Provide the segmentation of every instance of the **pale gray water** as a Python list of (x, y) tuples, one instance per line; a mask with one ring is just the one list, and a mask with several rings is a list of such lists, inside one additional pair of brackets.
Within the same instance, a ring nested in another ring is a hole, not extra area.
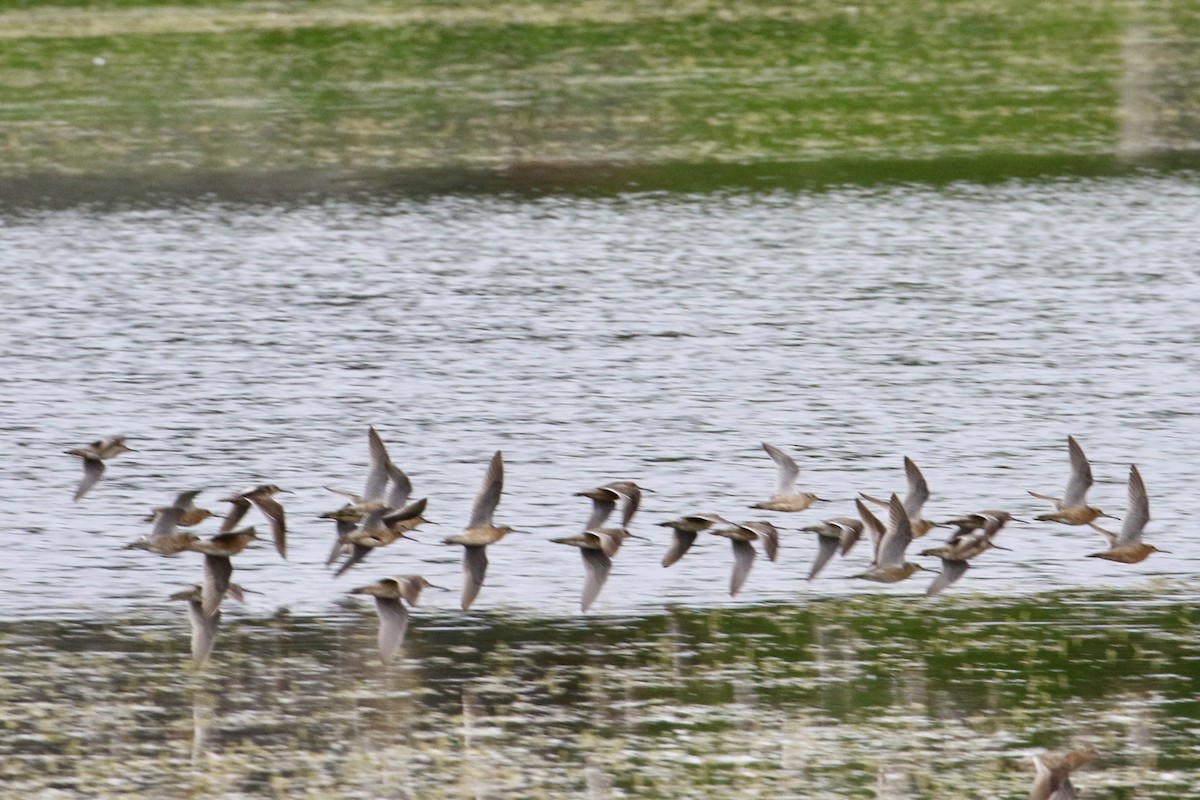
[[(1200, 188), (1191, 174), (1114, 179), (708, 196), (634, 195), (614, 199), (465, 197), (270, 207), (203, 204), (148, 210), (71, 210), (10, 215), (1, 222), (0, 427), (9, 461), (0, 473), (5, 549), (0, 566), (0, 618), (91, 616), (162, 606), (166, 594), (200, 577), (198, 557), (170, 560), (119, 548), (148, 530), (139, 517), (183, 489), (205, 487), (208, 502), (266, 479), (290, 489), (291, 561), (281, 562), (265, 541), (237, 559), (235, 579), (256, 590), (248, 613), (329, 611), (348, 587), (410, 571), (457, 588), (459, 550), (399, 542), (335, 582), (322, 567), (333, 525), (314, 517), (340, 504), (322, 485), (359, 488), (366, 468), (366, 426), (375, 423), (440, 525), (418, 537), (432, 543), (462, 526), (490, 453), (503, 448), (509, 475), (497, 519), (525, 530), (490, 549), (491, 569), (477, 605), (574, 614), (583, 571), (576, 551), (546, 541), (578, 530), (588, 509), (572, 492), (616, 478), (633, 478), (652, 489), (635, 529), (660, 541), (628, 543), (592, 613), (642, 612), (673, 603), (715, 606), (728, 601), (729, 547), (711, 537), (669, 571), (657, 566), (667, 537), (654, 523), (686, 511), (712, 511), (743, 520), (765, 517), (745, 507), (771, 493), (776, 475), (758, 442), (768, 440), (796, 453), (809, 487), (836, 502), (798, 515), (766, 515), (790, 529), (851, 510), (854, 493), (903, 491), (902, 454), (921, 464), (933, 490), (928, 517), (998, 505), (1028, 518), (1045, 510), (1026, 490), (1060, 493), (1067, 476), (1066, 434), (1080, 438), (1097, 474), (1092, 501), (1121, 515), (1129, 462), (1141, 466), (1155, 516), (1147, 539), (1172, 552), (1131, 567), (1082, 557), (1103, 545), (1088, 529), (1015, 524), (1001, 536), (1016, 552), (991, 552), (952, 592), (1024, 593), (1065, 586), (1142, 585), (1159, 575), (1179, 589), (1200, 570), (1191, 521), (1200, 388)], [(777, 564), (760, 559), (736, 605), (841, 592), (922, 591), (926, 578), (890, 589), (848, 578), (866, 565), (865, 547), (809, 585), (803, 581), (815, 547), (807, 534), (790, 533)], [(62, 450), (110, 433), (125, 433), (139, 452), (119, 457), (88, 498), (71, 504), (80, 465)], [(427, 604), (451, 610), (458, 594), (429, 594)]]

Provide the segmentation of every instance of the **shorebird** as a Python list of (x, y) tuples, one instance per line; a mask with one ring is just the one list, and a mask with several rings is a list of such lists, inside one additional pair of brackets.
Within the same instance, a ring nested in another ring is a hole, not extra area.
[(612, 537), (587, 530), (574, 536), (552, 539), (551, 542), (575, 546), (579, 549), (585, 569), (585, 580), (581, 598), (581, 610), (586, 612), (599, 594), (607, 579), (612, 566), (612, 558), (607, 551), (614, 548), (611, 543)]
[[(872, 564), (877, 559), (881, 543), (886, 534), (886, 527), (860, 499), (856, 499), (854, 503), (870, 539), (872, 547)], [(843, 551), (844, 555), (849, 548)]]
[(1090, 556), (1123, 563), (1139, 563), (1155, 552), (1166, 552), (1142, 541), (1143, 530), (1150, 520), (1149, 500), (1143, 480), (1136, 465), (1131, 465), (1128, 482), (1128, 505), (1120, 533), (1116, 534), (1090, 522), (1089, 526), (1105, 537), (1109, 544), (1109, 549), (1102, 552), (1090, 554)]
[(238, 530), (221, 532), (206, 540), (194, 540), (187, 549), (204, 555), (204, 580), (201, 600), (203, 613), (208, 616), (215, 615), (221, 602), (231, 586), (230, 579), (233, 571), (231, 557), (241, 553), (257, 536), (252, 526)]
[(428, 500), (424, 498), (395, 511), (379, 508), (368, 512), (360, 527), (353, 527), (343, 536), (331, 557), (333, 560), (344, 545), (349, 545), (351, 549), (350, 555), (335, 573), (336, 578), (361, 561), (374, 549), (389, 545), (401, 538), (427, 520), (422, 516)]
[[(927, 482), (921, 471), (912, 459), (905, 455), (904, 464), (908, 489), (903, 504), (908, 515), (914, 538), (919, 538), (925, 535), (935, 526), (933, 522), (922, 518), (923, 507), (930, 497), (930, 493)], [(889, 501), (874, 497), (863, 493), (862, 497), (878, 505), (885, 507), (889, 506)]]
[(680, 518), (658, 524), (663, 527), (670, 528), (673, 532), (672, 543), (662, 560), (662, 567), (669, 567), (680, 559), (689, 550), (696, 540), (698, 533), (709, 529), (715, 524), (731, 524), (716, 514), (686, 515)]
[(730, 523), (731, 527), (708, 531), (712, 534), (730, 539), (732, 546), (735, 560), (730, 583), (730, 595), (735, 596), (743, 585), (752, 567), (756, 554), (752, 542), (761, 541), (765, 553), (770, 561), (776, 561), (779, 544), (778, 530), (770, 522), (758, 521), (745, 523)]
[(257, 536), (253, 527), (229, 531), (222, 531), (206, 540), (193, 534), (179, 531), (176, 523), (181, 512), (179, 508), (171, 506), (156, 509), (156, 519), (154, 528), (150, 534), (128, 545), (124, 549), (141, 549), (165, 556), (172, 556), (184, 552), (196, 552), (204, 555), (203, 609), (206, 615), (213, 615), (230, 586), (230, 578), (232, 571), (231, 556), (239, 554)]
[(587, 497), (593, 501), (593, 510), (586, 527), (588, 529), (599, 527), (610, 516), (619, 501), (622, 505), (622, 513), (621, 528), (627, 528), (640, 506), (642, 492), (650, 490), (644, 490), (632, 481), (615, 481), (596, 488), (575, 493), (575, 496)]
[(482, 485), (473, 505), (472, 513), (467, 526), (461, 534), (445, 538), (443, 544), (456, 544), (464, 546), (464, 580), (461, 600), (462, 610), (468, 610), (482, 586), (488, 563), (485, 546), (497, 542), (513, 530), (510, 526), (497, 526), (493, 524), (493, 515), (502, 495), (504, 476), (502, 452), (498, 450), (491, 460)]
[[(593, 508), (583, 531), (576, 535), (552, 539), (553, 543), (565, 544), (579, 548), (585, 570), (585, 579), (581, 601), (581, 610), (586, 612), (599, 594), (607, 579), (612, 567), (612, 558), (617, 552), (625, 539), (631, 536), (627, 527), (637, 510), (640, 502), (641, 490), (634, 482), (620, 481), (574, 494), (592, 499)], [(604, 523), (614, 510), (618, 501), (623, 501), (622, 522), (620, 527), (602, 527)]]
[(346, 568), (362, 560), (366, 553), (355, 549), (359, 544), (371, 548), (388, 545), (424, 523), (434, 524), (423, 516), (428, 498), (424, 498), (394, 510), (386, 504), (378, 504), (370, 511), (364, 511), (362, 506), (348, 504), (337, 510), (320, 515), (321, 519), (335, 520), (337, 536), (324, 565), (328, 566), (344, 555), (349, 555), (348, 560), (338, 574)]
[(273, 496), (286, 491), (273, 484), (262, 484), (246, 492), (222, 498), (222, 502), (229, 502), (234, 506), (226, 517), (220, 529), (221, 533), (231, 532), (246, 514), (252, 503), (266, 517), (270, 524), (276, 550), (286, 560), (286, 523), (284, 508)]
[(1030, 800), (1074, 800), (1079, 796), (1070, 779), (1072, 772), (1093, 762), (1099, 755), (1094, 747), (1073, 750), (1049, 752), (1033, 756), (1035, 771), (1035, 778), (1029, 794)]
[(818, 552), (806, 580), (813, 580), (840, 548), (843, 556), (857, 541), (863, 532), (864, 524), (862, 520), (846, 517), (836, 517), (815, 525), (804, 527), (802, 531), (816, 533), (818, 537)]
[(134, 452), (124, 444), (126, 437), (117, 435), (100, 439), (88, 445), (64, 451), (64, 453), (82, 458), (83, 476), (73, 496), (73, 501), (78, 501), (98, 482), (105, 472), (105, 460), (115, 457), (125, 452)]
[[(578, 547), (585, 569), (585, 579), (581, 600), (581, 611), (586, 612), (598, 595), (607, 579), (612, 565), (612, 558), (623, 541), (621, 537), (607, 532), (601, 533), (600, 528), (615, 509), (617, 501), (624, 496), (607, 486), (575, 493), (576, 496), (588, 497), (593, 503), (592, 511), (582, 533), (573, 536), (551, 539), (552, 542)], [(636, 501), (633, 506), (636, 512)]]
[(191, 650), (194, 667), (200, 668), (209, 658), (214, 647), (220, 619), (219, 610), (208, 616), (202, 611), (201, 586), (197, 584), (186, 590), (172, 594), (169, 599), (187, 601), (189, 605), (189, 615), (192, 631)]
[(175, 506), (155, 508), (151, 517), (155, 523), (151, 533), (126, 546), (125, 549), (141, 549), (165, 556), (175, 555), (188, 550), (200, 538), (194, 534), (178, 531), (178, 521), (182, 513), (181, 509)]
[(417, 605), (420, 593), (425, 588), (441, 588), (416, 575), (402, 575), (394, 578), (385, 578), (369, 585), (351, 589), (349, 594), (361, 594), (373, 596), (380, 625), (377, 638), (381, 661), (388, 663), (402, 643), (407, 629), (410, 615), (403, 602), (413, 606)]
[[(172, 594), (168, 599), (176, 601), (187, 601), (189, 605), (189, 616), (192, 630), (191, 649), (194, 667), (199, 668), (208, 660), (213, 650), (220, 619), (219, 609), (211, 615), (204, 614), (202, 604), (202, 586), (194, 583), (189, 589)], [(245, 588), (237, 584), (230, 584), (228, 593), (243, 603)]]
[(367, 477), (362, 495), (326, 486), (325, 489), (348, 498), (351, 506), (365, 512), (380, 506), (395, 509), (401, 508), (409, 501), (413, 488), (410, 479), (390, 458), (382, 439), (374, 427), (370, 426), (368, 430), (369, 460)]
[(813, 493), (796, 491), (795, 483), (800, 471), (796, 462), (788, 455), (778, 448), (764, 441), (761, 446), (777, 465), (778, 477), (776, 493), (768, 500), (752, 505), (751, 508), (786, 512), (798, 512), (807, 509), (815, 502), (823, 501)]
[(999, 529), (1011, 521), (1026, 522), (1013, 516), (1008, 511), (989, 509), (981, 511), (965, 514), (939, 524), (955, 526), (956, 530), (952, 537), (967, 534), (973, 531), (995, 527)]
[[(415, 515), (405, 515), (388, 519), (390, 514), (404, 511), (412, 493), (412, 483), (406, 474), (392, 462), (383, 441), (375, 428), (371, 426), (368, 431), (368, 438), (370, 458), (363, 494), (359, 495), (326, 486), (327, 490), (346, 497), (350, 501), (337, 510), (321, 515), (322, 519), (335, 520), (337, 533), (334, 545), (326, 562), (328, 567), (351, 545), (350, 537), (358, 525), (374, 511), (383, 511), (383, 519), (370, 519), (371, 527), (391, 531), (394, 527), (393, 523), (405, 519), (418, 518), (408, 530), (427, 520), (420, 516), (425, 506)], [(365, 525), (360, 537), (367, 541), (374, 541)]]
[(1093, 482), (1092, 470), (1083, 450), (1073, 436), (1068, 436), (1068, 444), (1071, 466), (1071, 474), (1061, 499), (1030, 491), (1031, 496), (1052, 502), (1057, 507), (1055, 512), (1036, 516), (1036, 520), (1058, 522), (1069, 525), (1081, 525), (1088, 524), (1101, 517), (1113, 518), (1099, 509), (1086, 504), (1086, 495)]
[(874, 563), (868, 571), (855, 577), (884, 583), (893, 583), (906, 579), (921, 567), (905, 560), (905, 552), (912, 539), (912, 529), (905, 509), (898, 495), (892, 494), (889, 505), (890, 509), (889, 524), (886, 532), (880, 541)]
[[(203, 490), (192, 490), (179, 493), (176, 497), (170, 508), (179, 509), (179, 514), (175, 524), (184, 527), (194, 526), (215, 515), (209, 509), (201, 508), (195, 505), (194, 500)], [(164, 510), (164, 506), (153, 509), (145, 521), (156, 521)]]
[[(642, 489), (635, 483), (630, 481), (616, 481), (594, 489), (575, 493), (576, 495), (590, 498), (593, 502), (593, 509), (585, 528), (585, 533), (593, 535), (599, 539), (600, 549), (610, 558), (614, 556), (626, 539), (635, 537), (628, 528), (640, 505)], [(612, 513), (618, 501), (622, 503), (621, 525), (604, 527), (603, 524)]]
[(926, 591), (927, 597), (936, 595), (960, 579), (970, 567), (969, 561), (994, 547), (993, 538), (1012, 517), (1008, 512), (990, 510), (966, 515), (947, 524), (956, 524), (957, 529), (945, 545), (922, 551), (921, 555), (939, 557), (942, 562), (942, 569)]
[[(592, 498), (592, 516), (588, 520), (587, 533), (597, 535), (607, 558), (612, 558), (624, 543), (626, 539), (645, 539), (630, 532), (629, 526), (642, 502), (642, 488), (632, 481), (614, 481), (586, 492), (576, 492), (577, 497)], [(605, 527), (604, 523), (612, 511), (612, 507), (606, 499), (595, 499), (605, 492), (616, 494), (620, 504), (620, 524)]]
[(336, 538), (325, 563), (327, 567), (347, 552), (348, 546), (347, 537), (357, 529), (365, 514), (361, 507), (349, 503), (334, 511), (322, 514), (319, 518), (333, 520), (336, 527)]

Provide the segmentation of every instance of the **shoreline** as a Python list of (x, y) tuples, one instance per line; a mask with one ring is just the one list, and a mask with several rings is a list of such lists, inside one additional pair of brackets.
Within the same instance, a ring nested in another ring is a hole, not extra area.
[(444, 195), (480, 195), (612, 197), (626, 194), (789, 191), (819, 191), (842, 186), (994, 184), (1004, 181), (1103, 178), (1200, 169), (1199, 151), (1135, 160), (1112, 155), (988, 155), (922, 159), (848, 159), (740, 163), (686, 162), (648, 163), (622, 162), (522, 162), (499, 168), (454, 166), (377, 169), (204, 170), (196, 169), (98, 172), (86, 174), (47, 173), (0, 177), (0, 210), (49, 209), (81, 206), (167, 205), (199, 200), (252, 204), (353, 199), (417, 198)]

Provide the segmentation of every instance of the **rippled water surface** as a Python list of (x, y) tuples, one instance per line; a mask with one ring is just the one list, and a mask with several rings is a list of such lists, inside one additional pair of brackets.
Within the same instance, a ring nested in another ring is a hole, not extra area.
[[(1195, 575), (1200, 555), (1185, 524), (1194, 485), (1200, 327), (1200, 190), (1187, 177), (758, 195), (519, 200), (492, 197), (286, 207), (195, 206), (146, 210), (49, 212), (9, 217), (0, 230), (0, 305), (6, 309), (0, 413), (9, 455), (0, 482), (7, 530), (0, 617), (100, 616), (162, 605), (162, 595), (198, 574), (198, 564), (119, 549), (148, 530), (139, 517), (183, 489), (205, 487), (208, 502), (266, 480), (283, 486), (292, 531), (290, 563), (259, 546), (238, 560), (241, 582), (264, 593), (251, 606), (317, 614), (329, 608), (353, 578), (333, 582), (322, 567), (333, 525), (315, 518), (340, 502), (322, 486), (360, 487), (365, 473), (367, 425), (376, 425), (441, 527), (378, 554), (359, 575), (418, 569), (434, 582), (457, 583), (459, 552), (430, 545), (464, 524), (489, 456), (502, 448), (508, 477), (497, 519), (525, 531), (496, 546), (480, 606), (572, 613), (582, 570), (575, 550), (546, 543), (583, 525), (588, 502), (571, 493), (616, 478), (633, 478), (653, 490), (634, 528), (657, 541), (630, 541), (595, 609), (602, 614), (652, 610), (666, 603), (726, 604), (729, 545), (713, 538), (670, 571), (658, 567), (665, 533), (652, 524), (686, 511), (712, 511), (740, 520), (763, 516), (746, 508), (774, 490), (775, 469), (758, 444), (769, 440), (797, 454), (805, 484), (831, 503), (775, 521), (791, 531), (828, 515), (852, 513), (855, 493), (903, 491), (902, 455), (921, 464), (933, 490), (928, 517), (999, 506), (1027, 518), (1045, 509), (1025, 491), (1060, 492), (1067, 475), (1065, 436), (1078, 436), (1095, 466), (1094, 503), (1120, 515), (1129, 463), (1140, 465), (1152, 497), (1152, 540), (1174, 554), (1131, 567), (1080, 558), (1103, 542), (1087, 529), (1013, 525), (1003, 536), (1015, 551), (990, 553), (960, 588), (1004, 593)], [(802, 583), (815, 542), (793, 531), (777, 564), (758, 564), (739, 603), (881, 589), (850, 580), (863, 559), (834, 564), (812, 586)], [(110, 433), (125, 433), (137, 451), (114, 460), (104, 481), (77, 505), (69, 501), (81, 469), (61, 450)]]
[[(392, 796), (476, 795), (488, 762), (462, 757), (461, 748), (483, 736), (499, 766), (489, 785), (498, 793), (754, 796), (765, 789), (871, 797), (1022, 797), (1029, 777), (1005, 759), (1093, 734), (1110, 753), (1151, 745), (1131, 719), (1170, 711), (1195, 722), (1194, 693), (1168, 676), (1195, 674), (1196, 662), (1170, 620), (1188, 620), (1200, 555), (1187, 518), (1194, 484), (1200, 386), (1200, 189), (1189, 173), (1135, 178), (753, 194), (631, 195), (608, 199), (472, 197), (264, 206), (211, 205), (9, 213), (0, 223), (0, 423), (8, 456), (0, 477), (5, 553), (0, 565), (0, 648), (9, 654), (0, 694), (27, 710), (8, 719), (30, 737), (3, 752), (30, 790), (133, 792), (117, 773), (129, 747), (165, 765), (189, 757), (185, 743), (160, 751), (79, 723), (79, 738), (38, 745), (37, 724), (54, 725), (66, 696), (81, 691), (89, 715), (186, 739), (181, 707), (219, 716), (231, 784), (206, 771), (204, 792), (326, 791), (386, 774)], [(1067, 478), (1066, 435), (1082, 441), (1097, 477), (1091, 500), (1122, 515), (1128, 464), (1139, 464), (1152, 498), (1148, 540), (1171, 552), (1131, 566), (1084, 558), (1104, 543), (1088, 529), (1017, 523), (944, 599), (920, 599), (928, 575), (889, 588), (852, 579), (868, 561), (862, 547), (805, 583), (816, 543), (800, 526), (852, 511), (855, 494), (903, 492), (902, 456), (919, 462), (932, 488), (929, 518), (996, 506), (1028, 519), (1045, 510), (1026, 490), (1059, 494)], [(237, 558), (235, 579), (258, 593), (227, 613), (213, 668), (242, 676), (233, 695), (170, 673), (188, 660), (185, 610), (165, 597), (200, 576), (199, 558), (164, 559), (121, 547), (149, 530), (141, 517), (183, 489), (204, 488), (207, 501), (267, 480), (288, 488), (289, 562), (262, 542)], [(821, 695), (812, 606), (852, 620), (831, 639), (840, 671), (883, 670), (887, 683), (943, 635), (920, 620), (954, 621), (954, 608), (975, 610), (943, 669), (970, 686), (970, 635), (1030, 614), (1053, 595), (1052, 613), (1026, 661), (1018, 632), (996, 644), (1017, 661), (980, 668), (979, 680), (1058, 686), (1040, 702), (1010, 687), (931, 712), (925, 688), (884, 693), (872, 718), (871, 680), (850, 679), (842, 700)], [(344, 607), (347, 588), (404, 571), (457, 587), (460, 552), (435, 543), (464, 524), (489, 456), (503, 449), (508, 475), (497, 519), (522, 531), (491, 548), (488, 580), (470, 616), (457, 613), (457, 592), (427, 592), (400, 665), (379, 672), (370, 617)], [(361, 487), (373, 423), (440, 525), (380, 552), (336, 581), (322, 565), (334, 532), (318, 515), (340, 504), (323, 486)], [(572, 493), (620, 477), (651, 488), (628, 542), (587, 622), (576, 612), (583, 569), (576, 551), (547, 541), (579, 530), (588, 506)], [(774, 520), (786, 530), (778, 563), (759, 560), (739, 597), (728, 598), (729, 545), (711, 537), (669, 571), (658, 565), (667, 537), (654, 523), (691, 510)], [(1182, 797), (1198, 766), (1179, 732), (1159, 742), (1168, 766), (1118, 755), (1147, 773), (1106, 772), (1094, 797)], [(762, 440), (796, 454), (803, 484), (831, 502), (794, 516), (748, 510), (776, 483)], [(691, 625), (684, 656), (732, 636), (738, 647), (713, 661), (716, 698), (680, 696), (665, 627)], [(116, 432), (133, 445), (83, 501), (71, 503), (80, 465), (62, 450)], [(253, 752), (279, 731), (340, 764), (253, 765)], [(873, 618), (900, 615), (922, 628), (897, 648), (856, 655)], [(1078, 654), (1084, 690), (1035, 655), (1098, 637), (1103, 645)], [(1168, 608), (1137, 623), (1145, 641), (1105, 626), (1107, 605)], [(933, 772), (890, 767), (889, 741), (907, 765), (914, 738), (949, 756)], [(328, 716), (361, 747), (319, 740), (294, 721)], [(798, 684), (795, 696), (752, 699), (775, 665)], [(538, 725), (534, 753), (504, 754), (515, 723)], [(83, 750), (87, 775), (38, 759)], [(584, 771), (532, 778), (526, 759), (547, 770), (560, 758)], [(394, 723), (404, 753), (366, 747)], [(954, 749), (983, 734), (984, 765)], [(826, 726), (842, 702), (860, 727)], [(459, 675), (460, 659), (487, 665), (477, 678)], [(30, 678), (48, 660), (48, 687)], [(981, 769), (991, 789), (969, 792)], [(371, 671), (366, 690), (348, 676)]]

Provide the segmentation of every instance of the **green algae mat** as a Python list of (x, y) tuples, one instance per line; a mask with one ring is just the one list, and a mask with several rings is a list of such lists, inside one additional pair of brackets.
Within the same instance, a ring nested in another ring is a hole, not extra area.
[(1193, 150), (1200, 11), (1184, 0), (1148, 4), (1124, 0), (997, 0), (841, 2), (638, 2), (619, 0), (580, 2), (182, 2), (172, 5), (134, 0), (83, 0), (54, 4), (0, 1), (0, 177), (178, 174), (310, 173), (324, 182), (391, 171), (535, 169), (644, 165), (887, 164), (965, 160), (1002, 173), (1031, 158), (1037, 170), (1093, 168), (1118, 155)]

